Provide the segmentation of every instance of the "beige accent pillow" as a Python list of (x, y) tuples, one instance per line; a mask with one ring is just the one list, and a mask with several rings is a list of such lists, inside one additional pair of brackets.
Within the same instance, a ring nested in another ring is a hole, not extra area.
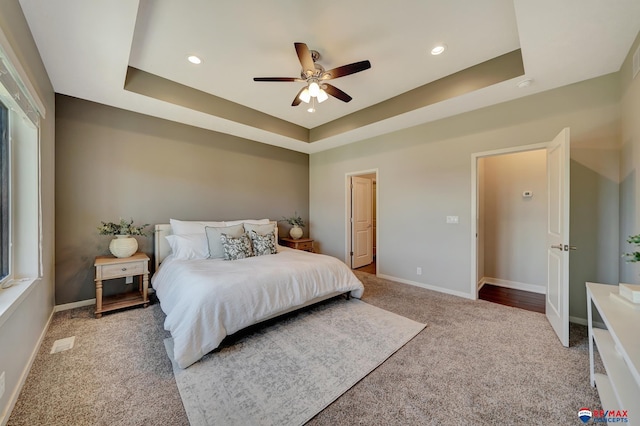
[(242, 220), (226, 221), (224, 222), (226, 226), (230, 226), (240, 224), (246, 223), (253, 224), (267, 224), (271, 221), (268, 219), (262, 219), (258, 220), (252, 219), (246, 219)]
[(275, 223), (260, 224), (244, 223), (243, 225), (246, 233), (250, 234), (251, 231), (255, 231), (258, 234), (263, 236), (273, 232), (276, 230)]

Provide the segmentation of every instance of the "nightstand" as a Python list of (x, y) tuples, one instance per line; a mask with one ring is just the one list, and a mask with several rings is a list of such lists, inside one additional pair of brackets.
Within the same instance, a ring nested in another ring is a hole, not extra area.
[(313, 244), (314, 240), (309, 238), (304, 238), (294, 239), (284, 237), (286, 238), (280, 238), (280, 244), (284, 246), (299, 250), (307, 251), (309, 252), (313, 252)]
[[(149, 257), (143, 253), (136, 253), (132, 256), (127, 258), (117, 258), (110, 256), (100, 256), (96, 257), (95, 262), (96, 308), (95, 312), (96, 318), (100, 318), (102, 313), (126, 307), (142, 305), (146, 308), (149, 304), (148, 293), (148, 271)], [(138, 290), (103, 298), (103, 281), (118, 278), (134, 277), (139, 276)]]

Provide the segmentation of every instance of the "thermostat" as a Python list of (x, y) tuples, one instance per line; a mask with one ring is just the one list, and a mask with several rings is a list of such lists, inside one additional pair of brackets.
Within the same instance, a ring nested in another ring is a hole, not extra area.
[(532, 191), (524, 191), (522, 194), (523, 198), (531, 198), (533, 195)]

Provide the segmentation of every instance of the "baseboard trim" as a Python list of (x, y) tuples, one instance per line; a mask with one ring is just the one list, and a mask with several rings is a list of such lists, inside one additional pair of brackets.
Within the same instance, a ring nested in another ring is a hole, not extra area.
[(23, 371), (17, 386), (15, 387), (14, 391), (11, 395), (7, 409), (3, 414), (3, 416), (0, 420), (0, 425), (5, 426), (7, 425), (9, 418), (14, 408), (18, 398), (21, 392), (38, 353), (40, 349), (45, 337), (53, 317), (55, 311), (52, 311), (44, 328), (31, 354), (28, 362)]
[[(585, 326), (588, 326), (588, 322), (587, 319), (579, 317), (571, 316), (569, 318), (570, 323), (573, 323)], [(597, 321), (594, 321), (593, 324), (594, 327), (599, 328), (605, 329), (607, 328), (605, 324), (601, 322)]]
[(468, 293), (461, 292), (440, 287), (413, 281), (391, 276), (383, 274), (377, 274), (377, 277), (389, 280), (411, 285), (438, 292), (452, 295), (468, 299), (475, 300), (475, 295), (471, 295)]
[(480, 291), (482, 287), (486, 284), (485, 279), (484, 277), (477, 282), (477, 291)]
[(95, 305), (96, 301), (95, 297), (94, 299), (89, 299), (81, 301), (75, 302), (59, 305), (55, 305), (54, 308), (54, 312), (58, 312), (86, 306)]
[(569, 322), (581, 325), (588, 326), (588, 322), (586, 319), (578, 317), (570, 316), (569, 318)]
[(539, 294), (546, 294), (546, 288), (542, 286), (532, 284), (524, 283), (513, 281), (490, 277), (483, 277), (481, 280), (482, 285), (486, 284), (490, 284), (502, 287), (526, 291)]

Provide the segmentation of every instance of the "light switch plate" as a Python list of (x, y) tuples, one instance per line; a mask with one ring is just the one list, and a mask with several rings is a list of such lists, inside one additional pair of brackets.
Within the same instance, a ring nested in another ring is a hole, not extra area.
[(459, 217), (457, 216), (447, 216), (446, 219), (446, 223), (449, 224), (458, 224), (459, 222)]

